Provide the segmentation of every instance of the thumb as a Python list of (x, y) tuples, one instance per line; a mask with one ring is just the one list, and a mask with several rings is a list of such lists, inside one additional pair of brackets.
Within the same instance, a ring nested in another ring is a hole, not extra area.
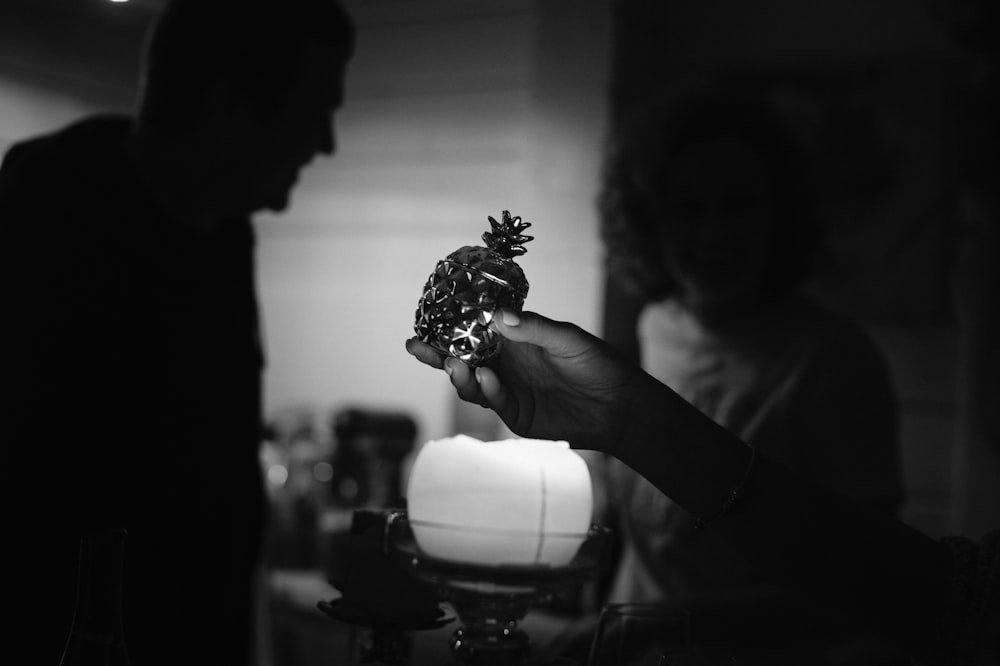
[(557, 355), (574, 355), (589, 344), (589, 336), (575, 325), (567, 322), (558, 322), (533, 312), (526, 311), (518, 313), (503, 308), (494, 319), (494, 326), (504, 337), (512, 341), (531, 344)]
[(500, 309), (494, 319), (494, 327), (506, 338), (512, 341), (529, 343), (542, 346), (546, 337), (545, 332), (553, 322), (538, 314), (526, 311), (518, 312), (506, 309)]

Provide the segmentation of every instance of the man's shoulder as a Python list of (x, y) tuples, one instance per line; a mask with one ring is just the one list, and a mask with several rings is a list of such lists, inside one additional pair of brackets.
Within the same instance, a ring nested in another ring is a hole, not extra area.
[(0, 167), (0, 247), (6, 264), (22, 271), (27, 266), (68, 267), (80, 262), (97, 263), (92, 257), (107, 256), (104, 239), (108, 236), (107, 209), (115, 201), (114, 190), (122, 187), (123, 142), (130, 124), (125, 117), (99, 116), (81, 120), (49, 133), (21, 141), (8, 150)]
[(122, 145), (130, 129), (131, 121), (127, 116), (116, 114), (100, 114), (81, 119), (53, 131), (27, 138), (11, 146), (3, 157), (2, 173), (9, 177), (12, 172), (33, 171), (38, 168), (43, 169), (51, 176), (61, 167), (83, 160), (90, 161), (105, 159), (116, 151), (107, 148)]

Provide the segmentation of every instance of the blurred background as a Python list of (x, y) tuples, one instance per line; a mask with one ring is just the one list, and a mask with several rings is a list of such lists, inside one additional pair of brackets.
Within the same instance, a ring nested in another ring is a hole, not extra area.
[[(884, 349), (893, 371), (902, 412), (907, 522), (933, 536), (959, 531), (975, 536), (1000, 522), (1000, 426), (991, 406), (998, 404), (996, 270), (976, 252), (981, 227), (962, 180), (966, 126), (985, 76), (981, 59), (956, 42), (940, 8), (955, 22), (974, 9), (975, 2), (933, 3), (929, 0), (669, 0), (346, 0), (359, 25), (358, 50), (348, 72), (346, 105), (337, 117), (338, 153), (309, 167), (286, 214), (258, 216), (260, 286), (267, 357), (266, 404), (269, 425), (263, 456), (277, 511), (273, 569), (307, 573), (274, 582), (279, 594), (302, 597), (303, 618), (315, 615), (315, 596), (328, 593), (322, 573), (323, 531), (342, 529), (350, 508), (397, 500), (412, 455), (423, 441), (462, 432), (489, 439), (505, 433), (489, 412), (457, 402), (446, 379), (412, 360), (404, 350), (424, 282), (438, 260), (462, 245), (478, 244), (490, 217), (508, 210), (532, 223), (533, 241), (519, 262), (532, 286), (525, 307), (611, 337), (632, 322), (630, 305), (605, 284), (595, 202), (606, 123), (655, 90), (702, 78), (767, 88), (800, 122), (819, 169), (823, 212), (831, 224), (834, 260), (810, 289), (816, 297), (862, 322)], [(94, 111), (129, 111), (135, 98), (139, 56), (146, 29), (163, 0), (4, 0), (0, 5), (0, 149)], [(282, 664), (329, 663), (303, 647), (302, 619), (286, 621), (301, 654), (286, 656)], [(374, 477), (349, 458), (358, 451), (389, 462)]]

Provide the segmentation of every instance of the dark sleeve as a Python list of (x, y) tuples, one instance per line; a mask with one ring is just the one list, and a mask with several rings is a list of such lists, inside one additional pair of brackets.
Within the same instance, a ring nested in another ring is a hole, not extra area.
[(92, 394), (84, 381), (74, 388), (68, 378), (76, 376), (71, 341), (60, 345), (58, 331), (73, 325), (68, 313), (74, 297), (59, 288), (73, 272), (66, 264), (62, 240), (49, 225), (68, 202), (57, 190), (55, 179), (30, 168), (38, 143), (10, 148), (0, 168), (0, 301), (3, 305), (3, 324), (0, 328), (0, 395), (3, 416), (1, 441), (7, 473), (2, 489), (6, 530), (20, 544), (8, 553), (11, 569), (19, 572), (4, 586), (8, 606), (18, 609), (11, 630), (38, 648), (39, 658), (56, 664), (68, 630), (74, 602), (81, 507), (96, 494), (73, 486), (74, 479), (86, 478), (84, 463), (88, 434), (102, 422), (100, 412), (83, 421), (83, 402)]
[[(11, 440), (25, 443), (15, 452), (24, 470), (49, 469), (51, 496), (65, 496), (80, 488), (80, 500), (67, 506), (75, 511), (98, 496), (90, 487), (101, 487), (93, 477), (88, 487), (85, 470), (103, 471), (120, 447), (111, 445), (112, 438), (125, 439), (118, 426), (121, 409), (111, 390), (122, 391), (120, 379), (122, 364), (115, 360), (121, 349), (122, 325), (111, 304), (115, 297), (111, 284), (115, 269), (107, 243), (96, 225), (101, 210), (78, 162), (49, 149), (44, 138), (9, 151), (0, 170), (0, 300), (6, 309), (1, 352), (6, 412), (4, 425)], [(28, 494), (37, 492), (37, 479), (25, 474), (14, 481)], [(69, 520), (70, 511), (54, 513)]]
[(713, 524), (737, 552), (765, 570), (774, 571), (810, 598), (821, 599), (826, 607), (851, 620), (864, 632), (894, 640), (915, 655), (940, 646), (941, 623), (953, 580), (954, 560), (947, 546), (891, 517), (871, 511), (845, 497), (804, 480), (764, 456), (758, 455), (743, 498), (731, 512)]
[[(113, 328), (108, 305), (114, 292), (114, 264), (107, 239), (102, 236), (97, 188), (88, 184), (88, 174), (80, 173), (80, 160), (62, 156), (58, 151), (44, 150), (46, 138), (10, 149), (0, 170), (0, 219), (3, 268), (2, 294), (12, 316), (8, 330), (17, 346), (3, 352), (13, 359), (34, 388), (41, 390), (83, 381), (79, 371), (100, 369), (103, 363), (101, 356), (112, 343), (106, 333)], [(83, 390), (84, 383), (72, 388)]]
[(952, 535), (940, 540), (952, 554), (955, 569), (949, 596), (944, 607), (939, 644), (927, 652), (923, 662), (930, 664), (977, 664), (1000, 663), (1000, 529), (986, 533), (978, 543), (968, 537)]

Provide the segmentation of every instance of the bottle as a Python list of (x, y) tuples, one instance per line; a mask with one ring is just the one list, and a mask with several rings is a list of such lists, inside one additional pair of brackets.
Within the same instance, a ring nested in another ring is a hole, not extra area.
[(122, 577), (124, 546), (127, 534), (123, 528), (115, 528), (89, 534), (81, 539), (80, 549), (77, 594), (71, 630), (59, 666), (130, 666), (124, 636), (122, 618)]

